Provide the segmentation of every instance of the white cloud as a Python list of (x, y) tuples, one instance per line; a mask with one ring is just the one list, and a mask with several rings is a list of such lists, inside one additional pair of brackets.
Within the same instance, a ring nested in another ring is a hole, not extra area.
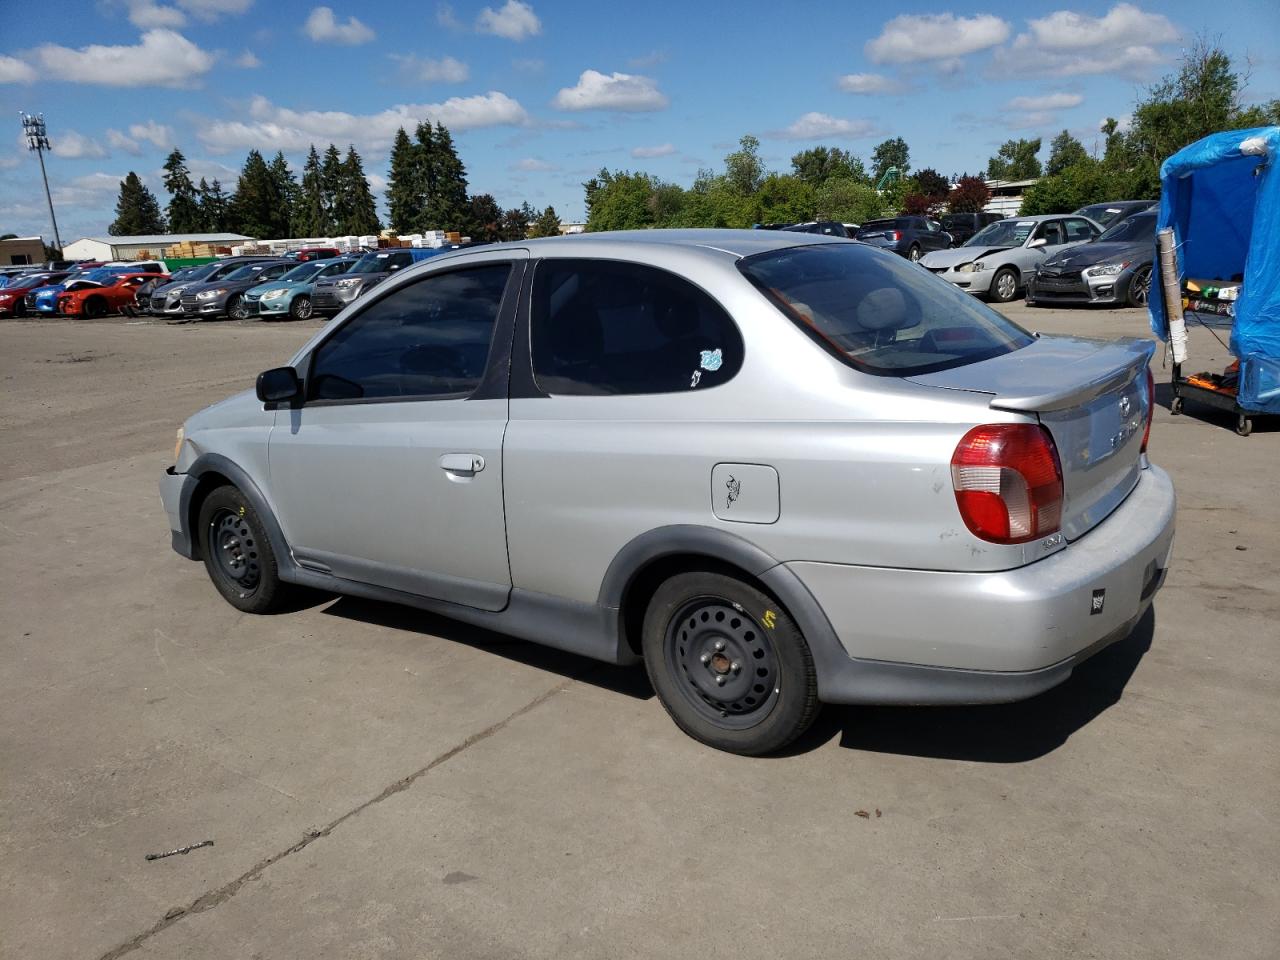
[(469, 77), (469, 68), (466, 64), (450, 56), (446, 56), (438, 59), (428, 58), (419, 58), (414, 55), (401, 55), (391, 54), (391, 58), (399, 63), (402, 77), (407, 80), (424, 83), (464, 83)]
[(177, 5), (199, 19), (209, 22), (213, 21), (224, 15), (236, 15), (245, 13), (253, 4), (254, 0), (176, 0)]
[(606, 75), (591, 69), (582, 72), (576, 85), (559, 91), (551, 103), (559, 109), (574, 111), (597, 109), (634, 112), (663, 110), (669, 105), (669, 99), (659, 91), (654, 80), (647, 77), (616, 72)]
[(1180, 34), (1164, 15), (1148, 13), (1129, 3), (1119, 3), (1100, 18), (1065, 10), (1055, 11), (1044, 18), (1028, 20), (1032, 41), (1041, 49), (1062, 51), (1075, 50), (1095, 50), (1100, 47), (1123, 47), (1131, 45), (1138, 38), (1145, 46), (1175, 41)]
[(157, 149), (172, 145), (174, 141), (173, 131), (169, 126), (157, 123), (153, 120), (148, 120), (145, 124), (137, 123), (130, 125), (129, 130), (130, 136), (142, 140), (146, 140), (152, 143)]
[(898, 82), (881, 74), (867, 73), (842, 75), (837, 82), (838, 88), (845, 92), (863, 95), (898, 93), (901, 88)]
[(658, 145), (650, 146), (641, 146), (633, 148), (630, 152), (631, 156), (638, 159), (663, 157), (676, 153), (676, 147), (670, 142)]
[(500, 126), (524, 126), (528, 121), (527, 113), (518, 101), (497, 90), (485, 94), (451, 98), (440, 103), (397, 105), (375, 114), (358, 115), (339, 111), (297, 111), (276, 105), (260, 95), (252, 99), (249, 111), (250, 120), (221, 120), (202, 123), (197, 135), (213, 152), (224, 152), (267, 144), (286, 151), (305, 150), (312, 144), (353, 143), (364, 149), (387, 149), (399, 128), (413, 129), (419, 121), (429, 119), (443, 124), (455, 133), (478, 128)]
[(133, 155), (141, 155), (141, 148), (137, 141), (116, 129), (110, 128), (106, 130), (106, 139), (110, 147), (115, 150), (120, 150)]
[(1117, 132), (1122, 133), (1127, 133), (1131, 129), (1133, 117), (1132, 113), (1127, 113), (1114, 118), (1110, 118), (1104, 117), (1098, 121), (1098, 128), (1100, 132), (1103, 129), (1109, 119), (1115, 119), (1117, 123)]
[(203, 75), (213, 68), (215, 58), (178, 33), (168, 29), (155, 29), (143, 33), (139, 45), (108, 46), (95, 44), (77, 49), (49, 44), (37, 48), (35, 55), (51, 75), (65, 81), (121, 87), (165, 86), (178, 88), (196, 86)]
[(252, 51), (245, 49), (233, 62), (235, 66), (242, 68), (249, 69), (257, 68), (261, 65), (261, 61)]
[(0, 55), (0, 83), (32, 83), (36, 78), (36, 72), (28, 63), (15, 57)]
[(870, 136), (876, 133), (876, 127), (870, 121), (842, 119), (818, 112), (810, 112), (805, 114), (785, 129), (772, 131), (765, 135), (771, 139), (792, 140), (810, 140), (830, 138), (839, 139), (855, 139)]
[(559, 169), (556, 165), (536, 158), (526, 157), (511, 165), (511, 169), (524, 172), (547, 172)]
[(339, 22), (331, 8), (326, 6), (321, 6), (314, 9), (308, 17), (303, 27), (303, 32), (315, 42), (354, 46), (373, 41), (375, 32), (353, 15), (344, 23)]
[(100, 143), (93, 139), (82, 135), (74, 130), (68, 129), (56, 136), (50, 138), (51, 146), (51, 152), (56, 156), (66, 159), (99, 158), (107, 156), (108, 152)]
[(1079, 94), (1056, 93), (1039, 96), (1022, 96), (1011, 99), (1006, 105), (1007, 109), (1023, 111), (1049, 111), (1069, 108), (1079, 106), (1083, 101), (1083, 96)]
[(365, 177), (369, 184), (372, 191), (375, 195), (383, 193), (387, 186), (387, 179), (379, 174), (370, 172), (366, 172)]
[(495, 11), (489, 7), (483, 8), (477, 18), (475, 27), (478, 32), (500, 36), (517, 42), (541, 33), (542, 26), (531, 5), (520, 0), (507, 0), (504, 6)]
[(186, 16), (180, 9), (161, 5), (154, 0), (125, 0), (129, 21), (141, 29), (180, 27), (186, 25)]
[(454, 30), (459, 30), (464, 29), (463, 24), (458, 20), (451, 5), (447, 3), (441, 3), (437, 5), (436, 14), (436, 20), (438, 25), (447, 29)]
[(967, 17), (944, 14), (900, 15), (887, 22), (880, 35), (865, 44), (865, 53), (874, 63), (898, 63), (955, 58), (993, 47), (1005, 42), (1011, 33), (1010, 25), (1001, 18), (986, 13)]
[(546, 64), (544, 60), (536, 58), (517, 58), (512, 61), (512, 68), (520, 72), (531, 74), (540, 74), (545, 70)]

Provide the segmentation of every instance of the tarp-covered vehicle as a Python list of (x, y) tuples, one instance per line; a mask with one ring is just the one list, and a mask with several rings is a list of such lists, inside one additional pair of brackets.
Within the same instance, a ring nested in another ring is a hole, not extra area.
[(1222, 374), (1197, 374), (1183, 378), (1177, 349), (1175, 353), (1172, 412), (1180, 414), (1184, 398), (1237, 413), (1237, 432), (1248, 436), (1254, 414), (1280, 414), (1280, 179), (1275, 168), (1280, 151), (1280, 125), (1216, 133), (1189, 145), (1167, 159), (1161, 167), (1162, 194), (1156, 231), (1172, 228), (1178, 275), (1163, 296), (1157, 294), (1167, 282), (1157, 255), (1148, 306), (1153, 330), (1161, 339), (1170, 340), (1172, 318), (1175, 342), (1179, 313), (1190, 323), (1230, 328), (1229, 350), (1238, 360)]

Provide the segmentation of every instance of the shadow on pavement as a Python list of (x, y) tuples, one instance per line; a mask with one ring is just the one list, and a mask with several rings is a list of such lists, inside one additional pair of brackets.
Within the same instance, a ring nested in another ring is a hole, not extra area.
[(652, 699), (653, 692), (643, 667), (621, 667), (593, 660), (583, 656), (554, 649), (410, 607), (352, 597), (341, 597), (324, 609), (324, 613), (379, 626), (438, 637), (485, 651), (522, 664), (638, 699)]
[(813, 728), (788, 753), (806, 752), (838, 735), (841, 747), (874, 752), (990, 763), (1021, 763), (1044, 756), (1065, 743), (1073, 734), (1120, 700), (1124, 689), (1144, 654), (1150, 648), (1154, 631), (1154, 608), (1145, 613), (1130, 635), (1081, 664), (1063, 684), (1029, 700), (1009, 704), (954, 707), (827, 707)]

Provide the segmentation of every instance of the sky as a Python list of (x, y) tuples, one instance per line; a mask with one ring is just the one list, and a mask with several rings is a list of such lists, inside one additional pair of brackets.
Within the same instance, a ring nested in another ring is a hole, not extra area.
[(1004, 0), (966, 7), (927, 3), (695, 2), (594, 3), (577, 0), (367, 2), (329, 6), (291, 0), (57, 0), (45, 4), (0, 0), (0, 114), (11, 122), (10, 137), (0, 132), (0, 233), (51, 236), (35, 155), (26, 151), (17, 111), (44, 113), (53, 150), (46, 160), (63, 242), (107, 232), (121, 178), (135, 170), (165, 204), (160, 168), (173, 146), (181, 148), (196, 179), (218, 177), (230, 191), (248, 150), (283, 151), (297, 171), (310, 143), (356, 145), (383, 212), (387, 151), (397, 128), (428, 118), (451, 128), (474, 193), (492, 193), (503, 206), (552, 204), (565, 222), (586, 217), (581, 183), (601, 168), (640, 170), (688, 186), (699, 168), (717, 168), (745, 133), (757, 136), (768, 168), (787, 171), (794, 152), (816, 145), (840, 146), (868, 160), (874, 145), (890, 136), (906, 138), (914, 168), (932, 167), (945, 174), (980, 171), (1002, 141), (1015, 137), (1044, 137), (1043, 160), (1052, 135), (1067, 128), (1093, 150), (1104, 118), (1126, 119), (1143, 90), (1170, 70), (1196, 37), (1216, 38), (1250, 76), (1246, 101), (1280, 98), (1280, 5), (1273, 0), (1012, 3)]

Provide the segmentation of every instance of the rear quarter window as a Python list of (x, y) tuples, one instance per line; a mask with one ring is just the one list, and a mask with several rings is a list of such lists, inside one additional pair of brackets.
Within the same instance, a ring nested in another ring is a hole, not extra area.
[(906, 376), (947, 369), (1009, 353), (1033, 342), (1028, 332), (945, 281), (896, 256), (859, 244), (820, 244), (767, 252), (739, 261), (739, 270), (785, 315), (828, 352), (859, 370), (877, 375)]

